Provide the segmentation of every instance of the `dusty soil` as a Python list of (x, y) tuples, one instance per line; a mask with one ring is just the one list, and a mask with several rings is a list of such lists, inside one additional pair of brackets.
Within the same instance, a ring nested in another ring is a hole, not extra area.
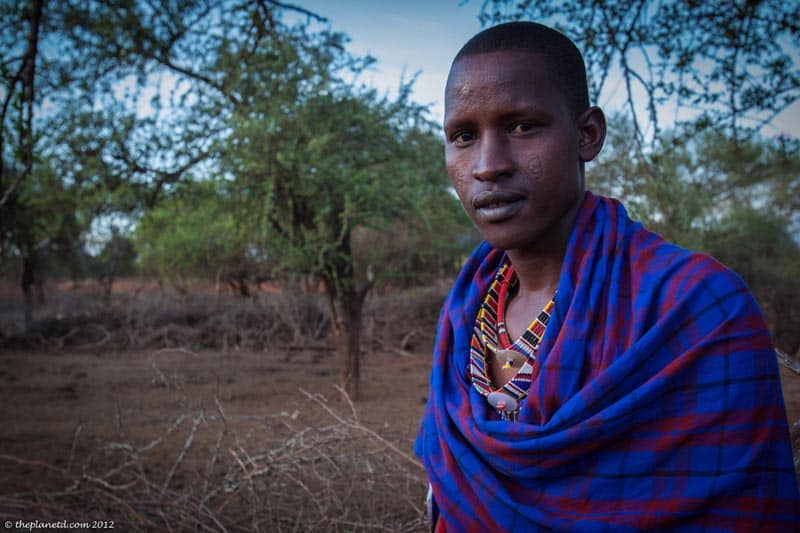
[[(337, 409), (348, 408), (337, 389), (337, 364), (333, 352), (326, 349), (272, 353), (228, 352), (195, 352), (179, 349), (162, 349), (149, 351), (128, 351), (0, 352), (0, 432), (2, 436), (0, 453), (65, 466), (75, 445), (79, 455), (105, 442), (123, 439), (145, 442), (157, 438), (181, 413), (216, 410), (215, 397), (219, 399), (228, 417), (244, 436), (253, 424), (280, 413), (305, 413), (309, 401), (300, 389), (321, 394)], [(401, 444), (409, 452), (426, 398), (430, 358), (424, 351), (411, 355), (371, 353), (364, 358), (362, 399), (356, 406), (360, 419)], [(800, 376), (782, 367), (781, 375), (789, 423), (800, 420)], [(10, 477), (12, 470), (0, 469), (0, 494), (11, 489), (35, 489), (36, 477)], [(31, 473), (31, 469), (23, 469), (19, 474)]]
[[(360, 530), (423, 530), (424, 473), (411, 448), (426, 398), (433, 328), (444, 290), (415, 290), (374, 296), (364, 322), (361, 399), (353, 406), (338, 388), (338, 361), (320, 317), (320, 302), (313, 295), (290, 301), (266, 287), (248, 301), (207, 286), (193, 286), (188, 297), (140, 280), (117, 284), (112, 308), (106, 308), (94, 284), (49, 287), (45, 304), (38, 307), (28, 342), (21, 334), (21, 297), (13, 287), (0, 287), (0, 395), (0, 519), (42, 519), (68, 515), (77, 520), (114, 518), (139, 530), (219, 530), (220, 519), (228, 531)], [(165, 331), (147, 342), (150, 332)], [(242, 523), (254, 516), (261, 524)]]
[[(335, 409), (349, 409), (338, 390), (336, 357), (332, 351), (315, 349), (286, 353), (196, 352), (180, 349), (162, 349), (153, 351), (93, 352), (0, 352), (0, 432), (2, 436), (2, 453), (64, 466), (69, 459), (76, 428), (81, 427), (76, 446), (81, 450), (87, 450), (100, 443), (124, 438), (144, 442), (155, 439), (181, 414), (195, 411), (215, 412), (218, 398), (228, 419), (233, 421), (243, 436), (253, 424), (281, 413), (303, 415), (310, 402), (301, 390), (322, 394)], [(429, 358), (421, 353), (407, 356), (375, 353), (365, 356), (362, 372), (362, 399), (356, 405), (359, 419), (410, 449), (427, 394)], [(11, 479), (0, 473), (0, 486), (28, 485), (29, 479)]]

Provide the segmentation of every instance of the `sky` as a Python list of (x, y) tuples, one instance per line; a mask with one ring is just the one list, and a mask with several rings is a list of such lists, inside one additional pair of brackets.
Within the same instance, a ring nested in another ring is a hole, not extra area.
[[(431, 118), (441, 123), (443, 112), (443, 91), (452, 58), (467, 40), (482, 29), (477, 17), (484, 0), (296, 0), (295, 4), (327, 18), (333, 29), (347, 34), (352, 39), (348, 49), (356, 55), (371, 54), (378, 62), (364, 79), (371, 85), (393, 95), (404, 73), (407, 79), (419, 71), (413, 94), (414, 101), (424, 104), (431, 104)], [(773, 127), (763, 130), (766, 135), (785, 133), (800, 138), (800, 100), (773, 120)], [(624, 101), (624, 86), (609, 80), (598, 104), (607, 112), (621, 108)], [(659, 112), (661, 126), (667, 126), (675, 116), (675, 107), (662, 106)], [(644, 118), (647, 114), (643, 108), (637, 115)]]
[(405, 71), (406, 80), (419, 71), (414, 88), (414, 100), (423, 104), (431, 104), (431, 118), (441, 122), (443, 111), (443, 95), (446, 78), (452, 59), (463, 44), (481, 29), (477, 16), (483, 0), (470, 0), (462, 6), (462, 0), (398, 0), (392, 1), (370, 0), (298, 0), (296, 4), (329, 19), (332, 29), (346, 33), (352, 39), (348, 49), (356, 55), (370, 54), (379, 61), (364, 79), (371, 85), (394, 94)]

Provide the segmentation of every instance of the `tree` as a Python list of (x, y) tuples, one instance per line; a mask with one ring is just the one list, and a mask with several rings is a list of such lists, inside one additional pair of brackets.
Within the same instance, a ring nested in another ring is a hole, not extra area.
[[(25, 35), (25, 47), (22, 55), (3, 58), (1, 70), (4, 83), (4, 96), (2, 108), (0, 112), (0, 209), (8, 203), (21, 183), (32, 173), (34, 162), (34, 137), (33, 118), (35, 102), (35, 87), (37, 58), (40, 40), (40, 30), (45, 0), (32, 0), (24, 6), (4, 6), (0, 12), (0, 19), (4, 26), (19, 30), (21, 35)], [(13, 165), (6, 166), (7, 137), (15, 135), (11, 131), (15, 125), (17, 149), (12, 159)], [(2, 41), (7, 48), (9, 55), (16, 53), (19, 48), (4, 34)], [(17, 115), (12, 127), (8, 120), (12, 101)]]
[(171, 283), (177, 287), (182, 287), (184, 278), (194, 276), (228, 282), (242, 297), (249, 295), (248, 283), (268, 276), (268, 264), (263, 260), (264, 252), (256, 249), (257, 228), (240, 225), (236, 216), (237, 202), (226, 189), (226, 181), (198, 180), (181, 184), (157, 206), (146, 211), (137, 226), (135, 233), (135, 244), (141, 265), (145, 271)]
[[(171, 276), (199, 270), (212, 263), (233, 279), (236, 261), (271, 270), (272, 275), (316, 275), (326, 287), (342, 362), (342, 382), (355, 398), (358, 394), (359, 330), (364, 299), (375, 280), (394, 274), (384, 255), (363, 247), (357, 237), (371, 231), (397, 230), (411, 243), (433, 243), (435, 250), (453, 252), (459, 247), (436, 234), (437, 224), (456, 228), (460, 211), (445, 185), (439, 134), (423, 119), (424, 109), (409, 102), (410, 83), (403, 86), (397, 99), (389, 99), (359, 85), (358, 77), (373, 59), (353, 56), (346, 51), (347, 37), (328, 28), (323, 19), (302, 8), (274, 0), (258, 1), (162, 0), (154, 1), (30, 3), (41, 8), (35, 67), (37, 90), (32, 104), (16, 88), (29, 55), (19, 44), (20, 27), (33, 36), (35, 18), (30, 9), (3, 8), (3, 80), (10, 89), (8, 101), (22, 103), (31, 128), (21, 130), (4, 114), (2, 157), (24, 175), (0, 212), (3, 249), (32, 260), (55, 244), (53, 228), (44, 228), (32, 246), (22, 245), (21, 222), (36, 216), (35, 204), (57, 212), (62, 207), (42, 191), (46, 169), (26, 171), (23, 147), (31, 147), (35, 161), (49, 161), (59, 188), (70, 196), (71, 229), (60, 233), (80, 249), (94, 223), (140, 219), (135, 241), (145, 263)], [(419, 263), (427, 251), (414, 250), (408, 264)], [(435, 210), (452, 209), (454, 217)]]
[(735, 143), (760, 130), (779, 113), (794, 103), (800, 95), (800, 67), (795, 60), (800, 43), (800, 27), (794, 3), (777, 0), (749, 1), (718, 0), (699, 2), (688, 0), (661, 2), (650, 0), (621, 1), (579, 0), (556, 0), (545, 2), (509, 0), (483, 0), (480, 18), (483, 23), (525, 19), (553, 24), (576, 42), (584, 55), (590, 80), (590, 96), (594, 102), (618, 70), (625, 85), (626, 101), (636, 138), (641, 144), (643, 137), (642, 121), (637, 112), (637, 93), (644, 92), (643, 102), (653, 137), (659, 137), (659, 109), (667, 100), (679, 107), (688, 107), (701, 116), (695, 121), (696, 127), (723, 130)]
[(790, 355), (800, 356), (800, 308), (797, 304), (797, 296), (800, 292), (800, 245), (787, 229), (785, 221), (768, 210), (738, 207), (722, 219), (705, 233), (702, 249), (736, 270), (747, 282), (771, 325), (776, 345)]
[[(393, 269), (391, 264), (369, 262), (375, 255), (358, 256), (354, 239), (359, 227), (387, 231), (396, 220), (426, 220), (430, 212), (426, 208), (450, 197), (450, 209), (458, 213), (456, 201), (447, 193), (441, 159), (441, 143), (431, 126), (421, 118), (421, 109), (408, 101), (407, 87), (394, 102), (369, 90), (357, 88), (333, 78), (297, 93), (295, 100), (263, 99), (233, 117), (231, 140), (226, 151), (226, 172), (236, 177), (238, 186), (247, 191), (248, 202), (242, 205), (245, 221), (257, 217), (265, 231), (263, 248), (271, 252), (277, 271), (316, 276), (322, 281), (328, 300), (340, 361), (340, 378), (345, 389), (354, 399), (359, 397), (360, 332), (364, 300), (376, 280)], [(432, 148), (439, 153), (431, 158)]]
[[(34, 305), (34, 290), (38, 289), (38, 301), (43, 301), (43, 273), (41, 261), (46, 249), (56, 247), (71, 237), (75, 227), (75, 221), (70, 207), (74, 205), (74, 199), (60, 181), (57, 171), (49, 161), (39, 161), (26, 180), (20, 182), (17, 188), (18, 196), (15, 200), (14, 223), (8, 230), (8, 237), (13, 242), (21, 257), (21, 284), (25, 302), (24, 315), (26, 325), (31, 324), (33, 317), (32, 312)], [(50, 207), (56, 204), (62, 205), (62, 209), (56, 212), (51, 212)]]
[[(342, 381), (355, 398), (358, 394), (358, 336), (364, 298), (375, 279), (390, 273), (380, 255), (359, 247), (356, 236), (371, 228), (380, 231), (405, 224), (412, 243), (424, 234), (437, 235), (429, 207), (445, 205), (460, 213), (454, 199), (446, 192), (438, 134), (420, 118), (423, 110), (409, 103), (407, 85), (393, 102), (361, 87), (354, 80), (372, 60), (348, 55), (345, 36), (324, 26), (324, 20), (301, 8), (271, 2), (190, 2), (128, 3), (120, 6), (94, 5), (90, 14), (75, 6), (68, 25), (70, 41), (78, 48), (96, 50), (97, 73), (124, 63), (140, 87), (156, 74), (166, 72), (178, 79), (167, 103), (156, 93), (153, 117), (132, 116), (123, 104), (119, 120), (104, 120), (97, 130), (108, 136), (95, 157), (80, 151), (87, 143), (62, 143), (70, 148), (77, 176), (86, 170), (81, 161), (92, 160), (106, 190), (117, 198), (112, 204), (120, 211), (143, 215), (136, 242), (145, 263), (173, 276), (198, 269), (213, 257), (218, 270), (244, 261), (258, 269), (268, 266), (274, 275), (317, 275), (326, 287), (342, 362)], [(456, 250), (452, 243), (435, 237), (427, 239), (441, 250)], [(113, 110), (118, 102), (105, 91), (102, 110)], [(190, 184), (191, 176), (202, 177), (209, 187)], [(438, 220), (456, 224), (453, 218), (437, 213)]]
[(708, 131), (698, 134), (689, 125), (662, 132), (659, 139), (642, 152), (633, 139), (632, 126), (622, 115), (611, 116), (607, 143), (597, 162), (587, 169), (587, 181), (590, 187), (600, 192), (624, 198), (633, 215), (655, 229), (687, 246), (693, 246), (692, 235), (718, 223), (720, 218), (740, 207), (767, 208), (783, 222), (789, 232), (800, 231), (799, 203), (796, 192), (800, 184), (800, 141), (788, 138), (766, 139), (757, 136), (737, 141), (720, 132)]

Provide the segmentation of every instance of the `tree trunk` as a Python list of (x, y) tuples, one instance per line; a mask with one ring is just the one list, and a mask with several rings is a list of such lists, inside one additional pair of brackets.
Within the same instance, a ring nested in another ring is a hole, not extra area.
[(107, 309), (111, 307), (112, 299), (113, 285), (115, 281), (115, 273), (113, 270), (106, 275), (103, 279), (102, 285), (104, 294), (104, 305)]
[(34, 286), (36, 283), (36, 272), (38, 268), (38, 255), (36, 250), (32, 250), (23, 256), (22, 267), (21, 286), (24, 297), (24, 318), (26, 331), (29, 328), (33, 320), (34, 296)]
[(326, 274), (322, 278), (329, 301), (331, 317), (340, 365), (340, 384), (353, 401), (360, 400), (360, 339), (364, 301), (373, 283), (370, 278), (361, 288), (357, 283), (349, 231), (346, 231), (337, 248), (328, 252)]
[(340, 384), (353, 401), (360, 400), (360, 346), (363, 309), (365, 298), (372, 284), (368, 283), (360, 289), (356, 289), (354, 280), (341, 284), (337, 284), (332, 280), (324, 280), (331, 310), (331, 319), (339, 362), (339, 370)]
[(362, 312), (363, 305), (357, 301), (357, 295), (355, 299), (348, 302), (338, 302), (337, 319), (334, 325), (334, 331), (339, 362), (340, 385), (354, 401), (360, 400), (360, 343)]
[(38, 307), (42, 307), (46, 303), (46, 299), (45, 282), (44, 275), (42, 270), (38, 270), (35, 274), (34, 287), (35, 290), (36, 304)]

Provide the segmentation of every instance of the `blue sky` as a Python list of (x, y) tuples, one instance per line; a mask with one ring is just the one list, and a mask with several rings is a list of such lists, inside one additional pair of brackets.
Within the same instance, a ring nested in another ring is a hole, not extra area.
[(333, 29), (348, 34), (352, 40), (349, 47), (350, 51), (358, 55), (369, 53), (378, 59), (378, 63), (365, 78), (368, 83), (380, 89), (392, 91), (397, 88), (404, 70), (407, 77), (421, 71), (415, 84), (414, 99), (421, 103), (431, 103), (432, 118), (441, 121), (444, 85), (451, 61), (461, 46), (482, 28), (476, 18), (483, 0), (471, 0), (461, 7), (461, 0), (399, 0), (391, 1), (369, 0), (299, 0), (296, 4), (328, 18)]

